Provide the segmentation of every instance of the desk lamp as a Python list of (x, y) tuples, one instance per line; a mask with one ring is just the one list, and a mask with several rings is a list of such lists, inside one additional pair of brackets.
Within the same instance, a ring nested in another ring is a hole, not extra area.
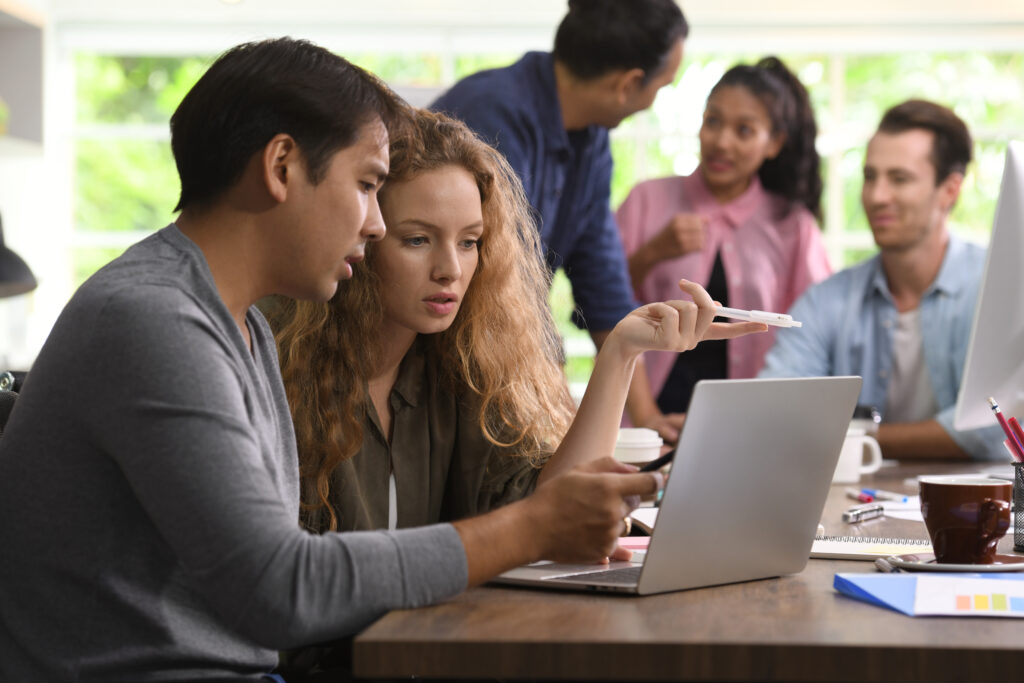
[(30, 269), (23, 259), (5, 245), (3, 234), (2, 217), (0, 217), (0, 298), (10, 297), (26, 293), (36, 288), (38, 282)]

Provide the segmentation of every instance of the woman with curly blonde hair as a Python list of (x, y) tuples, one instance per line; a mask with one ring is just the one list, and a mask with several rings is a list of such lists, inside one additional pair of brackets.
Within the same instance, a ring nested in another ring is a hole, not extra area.
[(502, 156), (454, 119), (424, 110), (415, 113), (410, 132), (392, 141), (389, 175), (379, 195), (387, 232), (382, 242), (367, 245), (366, 257), (329, 303), (285, 302), (274, 317), (283, 375), (296, 429), (303, 483), (303, 524), (314, 531), (408, 527), (470, 517), (526, 496), (540, 483), (583, 462), (611, 454), (633, 362), (642, 351), (653, 348), (689, 348), (703, 337), (734, 336), (764, 328), (753, 324), (711, 324), (712, 303), (702, 289), (688, 283), (683, 288), (697, 301), (650, 305), (631, 314), (610, 334), (596, 363), (591, 385), (572, 430), (574, 409), (561, 366), (561, 346), (546, 300), (550, 276), (542, 258), (538, 234), (517, 177)]

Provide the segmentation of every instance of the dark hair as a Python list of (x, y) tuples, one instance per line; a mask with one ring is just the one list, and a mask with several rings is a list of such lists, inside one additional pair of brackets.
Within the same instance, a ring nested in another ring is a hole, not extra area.
[(932, 132), (934, 136), (931, 159), (936, 175), (936, 186), (953, 173), (965, 174), (967, 166), (973, 157), (973, 145), (971, 136), (967, 126), (951, 109), (932, 102), (918, 99), (913, 99), (894, 106), (884, 113), (877, 132), (890, 133), (900, 133), (915, 129), (923, 129)]
[(728, 70), (711, 91), (712, 95), (722, 87), (743, 87), (762, 103), (770, 117), (774, 134), (785, 134), (785, 141), (777, 156), (764, 162), (758, 170), (758, 176), (764, 188), (789, 200), (801, 203), (820, 221), (822, 184), (820, 173), (820, 159), (815, 146), (817, 126), (807, 90), (795, 75), (778, 59), (770, 56), (762, 59), (754, 65), (737, 65)]
[(181, 183), (181, 195), (175, 211), (194, 206), (208, 206), (240, 179), (251, 157), (278, 133), (290, 134), (300, 147), (311, 183), (319, 182), (333, 153), (354, 143), (362, 126), (378, 117), (390, 130), (401, 121), (404, 103), (377, 78), (339, 56), (309, 42), (288, 37), (238, 45), (220, 56), (185, 96), (170, 120), (172, 148)]
[(681, 10), (674, 0), (569, 0), (569, 11), (558, 27), (555, 39), (553, 54), (556, 60), (566, 65), (572, 74), (582, 80), (588, 80), (605, 74), (613, 70), (640, 68), (645, 72), (645, 82), (658, 73), (665, 65), (669, 54), (675, 42), (687, 37), (689, 28)]

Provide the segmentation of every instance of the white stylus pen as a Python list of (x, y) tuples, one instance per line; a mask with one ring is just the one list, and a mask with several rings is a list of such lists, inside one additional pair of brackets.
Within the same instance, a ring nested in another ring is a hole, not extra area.
[(792, 316), (778, 313), (754, 310), (749, 311), (725, 307), (718, 307), (716, 311), (716, 316), (755, 322), (764, 323), (771, 326), (782, 327), (802, 327), (802, 323), (793, 319)]

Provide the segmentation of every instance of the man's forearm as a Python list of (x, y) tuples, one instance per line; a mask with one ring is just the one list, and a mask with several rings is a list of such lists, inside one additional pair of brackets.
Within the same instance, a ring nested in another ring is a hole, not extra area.
[(884, 423), (879, 425), (877, 437), (884, 458), (891, 459), (922, 460), (969, 460), (971, 456), (960, 448), (936, 419), (910, 423)]
[(538, 539), (541, 532), (530, 513), (528, 498), (505, 506), (484, 515), (454, 522), (455, 527), (461, 538), (466, 553), (469, 586), (478, 585), (509, 569), (541, 559), (541, 545)]
[(587, 464), (539, 486), (529, 497), (480, 516), (455, 522), (454, 526), (460, 536), (466, 553), (469, 586), (484, 582), (506, 570), (541, 559), (570, 562), (596, 562), (608, 557), (628, 558), (628, 550), (623, 557), (616, 543), (624, 528), (623, 518), (632, 510), (634, 499), (655, 493), (663, 484), (663, 478), (656, 473), (636, 473), (635, 469), (607, 457)]

